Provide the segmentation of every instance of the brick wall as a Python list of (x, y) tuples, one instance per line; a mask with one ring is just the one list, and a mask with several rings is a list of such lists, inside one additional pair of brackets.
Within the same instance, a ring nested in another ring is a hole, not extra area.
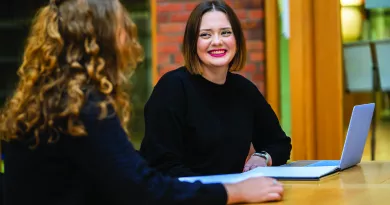
[[(158, 77), (171, 70), (183, 65), (183, 58), (180, 50), (184, 33), (185, 25), (191, 11), (201, 0), (157, 0), (157, 55), (157, 69)], [(248, 56), (246, 66), (240, 73), (256, 84), (259, 90), (264, 94), (264, 19), (264, 0), (225, 0), (234, 10), (238, 16), (241, 22), (247, 42)]]

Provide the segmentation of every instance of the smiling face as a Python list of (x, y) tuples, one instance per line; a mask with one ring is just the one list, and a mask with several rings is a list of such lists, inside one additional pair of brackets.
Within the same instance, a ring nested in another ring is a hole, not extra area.
[(229, 64), (235, 56), (237, 48), (236, 47), (236, 40), (230, 23), (228, 18), (224, 12), (218, 11), (209, 11), (204, 14), (201, 21), (197, 43), (197, 54), (201, 62), (202, 69), (223, 69), (227, 71), (229, 67)]

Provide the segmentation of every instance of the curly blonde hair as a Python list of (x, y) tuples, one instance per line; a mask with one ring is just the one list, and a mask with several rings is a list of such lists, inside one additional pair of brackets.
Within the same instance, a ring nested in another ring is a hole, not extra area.
[[(49, 143), (58, 140), (58, 132), (65, 132), (73, 136), (84, 136), (88, 134), (79, 118), (80, 110), (85, 103), (88, 91), (96, 91), (107, 96), (98, 104), (101, 109), (100, 118), (107, 117), (107, 109), (110, 104), (120, 119), (123, 128), (127, 131), (126, 126), (130, 118), (130, 111), (129, 96), (122, 88), (139, 62), (143, 61), (143, 51), (137, 39), (137, 29), (124, 7), (116, 0), (111, 1), (85, 0), (51, 0), (50, 4), (40, 9), (34, 19), (24, 52), (22, 64), (18, 70), (19, 80), (16, 90), (11, 98), (7, 100), (0, 117), (0, 125), (1, 139), (5, 140), (16, 139), (22, 139), (28, 133), (32, 133), (35, 139), (35, 145), (39, 144), (41, 139), (40, 133), (50, 133)], [(57, 122), (66, 119), (65, 130), (60, 127)]]

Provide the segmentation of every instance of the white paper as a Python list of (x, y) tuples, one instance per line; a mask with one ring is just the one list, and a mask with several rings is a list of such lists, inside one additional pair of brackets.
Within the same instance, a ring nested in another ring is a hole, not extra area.
[(258, 177), (263, 176), (277, 178), (292, 179), (296, 179), (300, 180), (321, 178), (321, 177), (332, 173), (339, 168), (336, 166), (321, 166), (319, 167), (259, 167), (254, 169), (247, 172), (234, 174), (216, 175), (203, 176), (187, 177), (183, 177), (179, 178), (180, 181), (187, 182), (192, 182), (199, 181), (205, 184), (216, 183), (236, 183), (252, 177)]
[(339, 168), (336, 166), (319, 166), (317, 167), (259, 167), (252, 170), (248, 171), (249, 173), (254, 175), (258, 173), (260, 173), (264, 176), (278, 178), (304, 179), (311, 178), (319, 178), (333, 172)]
[(201, 182), (206, 184), (215, 183), (236, 183), (252, 177), (258, 177), (263, 176), (262, 173), (256, 172), (247, 172), (243, 173), (232, 174), (218, 175), (201, 176), (189, 177), (182, 177), (178, 179), (181, 181), (186, 182), (190, 182), (201, 181)]

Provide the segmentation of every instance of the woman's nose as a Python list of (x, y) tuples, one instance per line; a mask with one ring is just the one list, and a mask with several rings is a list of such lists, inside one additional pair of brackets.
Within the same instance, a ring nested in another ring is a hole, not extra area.
[(222, 42), (222, 40), (219, 35), (215, 35), (212, 40), (212, 43), (215, 45), (220, 45)]

